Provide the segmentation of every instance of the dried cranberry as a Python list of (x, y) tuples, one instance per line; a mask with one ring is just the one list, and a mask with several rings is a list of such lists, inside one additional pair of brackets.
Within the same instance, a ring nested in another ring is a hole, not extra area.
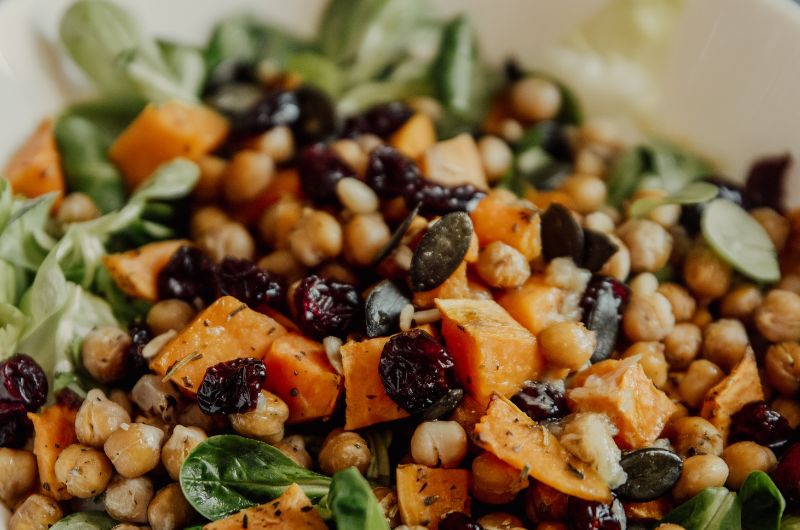
[(603, 275), (593, 275), (587, 285), (580, 302), (580, 306), (582, 310), (582, 314), (585, 315), (593, 308), (597, 301), (598, 293), (604, 288), (608, 287), (616, 300), (618, 305), (618, 318), (621, 319), (626, 304), (630, 295), (630, 289), (624, 284), (612, 277)]
[(361, 307), (361, 301), (358, 293), (352, 285), (342, 283), (312, 275), (303, 279), (297, 286), (294, 296), (297, 323), (304, 333), (316, 339), (320, 340), (327, 336), (335, 336), (344, 337), (350, 329), (360, 313)]
[(198, 406), (205, 414), (228, 414), (245, 412), (251, 410), (256, 406), (259, 393), (266, 377), (266, 368), (261, 360), (253, 358), (241, 358), (217, 364), (207, 369), (197, 393)]
[(783, 455), (771, 475), (773, 480), (781, 492), (788, 502), (796, 506), (800, 501), (800, 443), (794, 443)]
[(387, 140), (391, 134), (398, 130), (412, 115), (413, 111), (405, 103), (399, 102), (391, 102), (370, 108), (365, 112), (359, 115), (353, 116), (346, 121), (344, 127), (344, 136), (353, 137), (365, 134), (373, 134)]
[(422, 178), (418, 165), (405, 156), (398, 150), (388, 146), (378, 146), (369, 154), (366, 176), (367, 182), (381, 198), (392, 198), (403, 194), (407, 186), (418, 183)]
[(64, 387), (55, 394), (55, 401), (60, 405), (65, 406), (74, 410), (78, 410), (85, 399), (68, 387)]
[(761, 445), (766, 446), (775, 451), (779, 451), (785, 448), (793, 437), (793, 431), (786, 418), (776, 411), (772, 410), (765, 401), (757, 401), (746, 404), (732, 416), (730, 436), (731, 441), (753, 441)]
[(141, 322), (135, 321), (129, 327), (129, 334), (131, 337), (131, 344), (126, 352), (124, 380), (119, 384), (124, 387), (132, 387), (139, 379), (142, 375), (148, 371), (148, 363), (143, 354), (144, 348), (154, 337), (147, 325)]
[(216, 294), (215, 280), (213, 263), (207, 254), (194, 246), (181, 246), (172, 256), (167, 264), (158, 274), (157, 283), (159, 298), (164, 299), (177, 298), (192, 303), (199, 299), (208, 304), (214, 301)]
[(250, 260), (226, 257), (217, 265), (216, 272), (217, 285), (220, 295), (230, 295), (245, 303), (254, 310), (263, 310), (268, 307), (278, 308), (284, 299), (284, 290), (283, 283), (276, 277), (265, 270), (258, 267)]
[(779, 212), (783, 211), (783, 200), (785, 196), (784, 190), (787, 171), (791, 163), (791, 157), (788, 153), (780, 156), (762, 158), (755, 161), (749, 171), (745, 186), (745, 193), (752, 207), (769, 207)]
[(461, 512), (450, 512), (443, 517), (440, 521), (438, 527), (441, 530), (484, 530), (483, 526), (467, 515)]
[(29, 411), (33, 412), (39, 409), (47, 399), (48, 387), (47, 379), (41, 367), (30, 356), (23, 354), (16, 354), (0, 363), (0, 401), (17, 402), (22, 404)]
[(520, 391), (511, 398), (512, 402), (530, 417), (537, 422), (559, 419), (569, 414), (563, 381), (526, 381)]
[(298, 170), (303, 191), (309, 198), (318, 203), (330, 203), (336, 200), (336, 185), (342, 178), (355, 176), (352, 169), (335, 154), (327, 145), (320, 143), (309, 146), (301, 152), (298, 162)]
[(591, 359), (593, 363), (607, 359), (615, 348), (623, 311), (629, 296), (629, 289), (623, 284), (612, 277), (600, 275), (593, 275), (588, 284), (579, 303), (582, 310), (582, 321), (587, 328), (595, 332), (597, 340), (596, 347)]
[(569, 503), (569, 530), (621, 530), (625, 529), (627, 525), (627, 521), (623, 505), (617, 498), (614, 498), (611, 504), (606, 504), (580, 499), (576, 497), (571, 497)]
[(472, 185), (466, 184), (449, 187), (425, 180), (421, 180), (406, 186), (403, 196), (407, 207), (412, 208), (419, 204), (421, 214), (429, 216), (436, 215), (444, 215), (448, 213), (463, 211), (470, 212), (486, 194)]
[(25, 405), (20, 402), (0, 402), (0, 447), (19, 448), (25, 445), (31, 434), (32, 430), (32, 425), (27, 416), (27, 411)]
[(439, 341), (425, 331), (415, 329), (392, 336), (382, 350), (378, 371), (385, 390), (389, 397), (406, 411), (413, 414), (424, 412), (444, 397), (454, 385), (454, 376), (453, 372), (454, 362), (450, 354)]

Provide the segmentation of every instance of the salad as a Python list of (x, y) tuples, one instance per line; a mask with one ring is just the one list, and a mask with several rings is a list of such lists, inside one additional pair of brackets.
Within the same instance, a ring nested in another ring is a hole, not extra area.
[[(531, 529), (788, 530), (800, 528), (800, 293), (800, 213), (784, 208), (783, 180), (791, 161), (785, 154), (757, 159), (738, 185), (699, 154), (642, 131), (624, 135), (614, 122), (587, 117), (575, 88), (553, 74), (509, 60), (501, 68), (484, 60), (468, 17), (440, 18), (424, 0), (331, 0), (312, 40), (248, 16), (221, 20), (204, 48), (153, 38), (111, 0), (76, 0), (60, 19), (60, 45), (96, 89), (96, 95), (44, 120), (7, 164), (0, 182), (0, 504), (8, 513), (2, 528), (72, 530), (189, 529), (508, 530)], [(646, 88), (650, 68), (615, 54)], [(637, 2), (615, 2), (601, 18), (614, 21)], [(659, 50), (641, 48), (640, 57), (656, 57)], [(676, 4), (664, 1), (658, 8), (674, 14)]]

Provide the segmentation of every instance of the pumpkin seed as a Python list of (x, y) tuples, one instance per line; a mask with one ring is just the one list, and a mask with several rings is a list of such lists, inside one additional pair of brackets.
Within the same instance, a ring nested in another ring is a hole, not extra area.
[(388, 256), (398, 245), (414, 219), (418, 214), (421, 204), (420, 202), (404, 219), (394, 232), (387, 243), (384, 246), (376, 255), (371, 265), (376, 266)]
[(552, 203), (543, 214), (541, 220), (541, 229), (542, 249), (545, 260), (550, 261), (559, 257), (571, 257), (576, 264), (581, 264), (584, 250), (584, 231), (577, 222), (568, 208), (558, 203)]
[(402, 309), (411, 302), (402, 289), (389, 280), (383, 280), (374, 287), (367, 298), (365, 306), (366, 322), (366, 333), (368, 337), (387, 336), (399, 330), (399, 319)]
[(463, 397), (464, 391), (459, 388), (454, 389), (450, 389), (444, 396), (424, 410), (420, 413), (422, 421), (431, 421), (442, 417), (449, 413), (459, 404)]
[(592, 272), (598, 272), (608, 260), (617, 252), (618, 248), (607, 235), (597, 231), (589, 229), (583, 229), (584, 240), (583, 259), (582, 266)]
[(461, 212), (454, 212), (444, 216), (430, 227), (422, 238), (413, 256), (409, 272), (412, 288), (415, 292), (431, 290), (444, 282), (458, 267), (462, 262), (469, 248), (473, 231), (472, 222), (468, 214)]
[(653, 500), (669, 492), (681, 475), (683, 463), (681, 457), (675, 453), (666, 449), (658, 448), (645, 448), (634, 451), (623, 456), (620, 463), (628, 478), (626, 482), (616, 490), (617, 495), (624, 500), (643, 502)]

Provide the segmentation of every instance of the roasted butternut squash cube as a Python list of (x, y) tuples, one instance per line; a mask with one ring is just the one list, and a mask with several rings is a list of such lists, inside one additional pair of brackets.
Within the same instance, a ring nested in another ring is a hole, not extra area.
[(455, 298), (471, 298), (471, 291), (467, 276), (467, 266), (466, 262), (462, 262), (456, 270), (441, 284), (433, 289), (414, 293), (413, 302), (416, 307), (423, 308), (433, 307), (435, 299), (440, 298), (446, 299)]
[(118, 287), (129, 296), (153, 302), (158, 300), (157, 278), (159, 273), (168, 262), (179, 247), (191, 244), (186, 240), (170, 240), (151, 243), (136, 249), (120, 253), (105, 255), (102, 260)]
[(481, 190), (487, 189), (488, 185), (478, 147), (471, 135), (464, 133), (453, 138), (435, 143), (426, 149), (420, 158), (420, 168), (424, 176), (429, 180), (445, 186), (453, 186), (465, 184), (470, 184)]
[(471, 509), (469, 491), (469, 471), (461, 469), (432, 468), (420, 465), (410, 464), (397, 466), (397, 490), (399, 510), (403, 524), (411, 526), (420, 525), (436, 530), (442, 517), (448, 513), (454, 511), (470, 514)]
[(284, 199), (299, 199), (302, 195), (300, 184), (299, 175), (295, 168), (286, 168), (277, 171), (274, 178), (267, 188), (257, 198), (236, 207), (236, 212), (232, 212), (235, 218), (244, 224), (249, 226), (257, 223), (266, 210), (271, 206)]
[(485, 246), (495, 241), (501, 241), (521, 252), (529, 262), (541, 255), (540, 215), (538, 211), (524, 202), (508, 196), (508, 192), (504, 190), (495, 190), (480, 201), (470, 215), (481, 246)]
[(153, 104), (147, 105), (136, 118), (120, 135), (110, 149), (110, 158), (122, 171), (128, 189), (134, 189), (151, 175), (160, 165), (178, 157), (193, 159), (210, 152), (220, 145), (228, 134), (228, 124), (225, 118), (208, 107), (173, 101), (157, 105)]
[(33, 451), (36, 457), (42, 493), (60, 501), (73, 498), (66, 490), (66, 484), (57, 480), (55, 472), (55, 463), (62, 451), (72, 444), (77, 443), (77, 438), (75, 430), (75, 420), (77, 411), (66, 405), (56, 404), (44, 408), (39, 414), (28, 413), (29, 418), (33, 424), (34, 430), (34, 440)]
[(274, 341), (264, 359), (267, 372), (265, 388), (280, 397), (287, 405), (290, 411), (288, 423), (297, 423), (330, 416), (335, 411), (342, 389), (342, 377), (331, 365), (321, 344), (296, 333), (286, 333)]
[(533, 335), (518, 323), (500, 306), (492, 300), (448, 299), (437, 299), (436, 304), (442, 316), (442, 331), (448, 350), (454, 358), (457, 377), (466, 390), (480, 403), (487, 403), (493, 392), (511, 396), (520, 390), (524, 381), (535, 378), (543, 364)]
[(30, 197), (35, 197), (52, 192), (60, 193), (54, 206), (58, 207), (65, 190), (65, 182), (54, 134), (54, 126), (52, 120), (43, 120), (29, 138), (14, 154), (11, 158), (3, 173), (8, 180), (14, 193)]
[(520, 287), (506, 290), (498, 296), (497, 301), (513, 318), (532, 333), (537, 336), (544, 329), (550, 325), (559, 322), (563, 319), (560, 310), (563, 303), (565, 294), (561, 289), (547, 284), (539, 277), (533, 277)]
[(346, 411), (345, 429), (352, 430), (375, 424), (407, 417), (408, 413), (393, 401), (386, 393), (379, 375), (378, 368), (383, 347), (388, 341), (390, 337), (379, 337), (359, 342), (351, 340), (341, 347), (342, 362), (344, 371)]
[(406, 156), (412, 159), (416, 159), (422, 155), (428, 148), (435, 144), (436, 140), (436, 132), (434, 123), (427, 114), (420, 112), (416, 112), (397, 131), (393, 133), (389, 139), (389, 144), (397, 149)]
[(653, 500), (644, 502), (623, 502), (624, 509), (626, 514), (626, 518), (630, 521), (659, 521), (669, 513), (672, 509), (673, 505), (669, 496), (663, 496)]
[(749, 402), (764, 400), (764, 394), (759, 375), (756, 359), (753, 350), (749, 347), (743, 358), (724, 379), (708, 391), (701, 409), (701, 416), (714, 425), (721, 433), (724, 441), (727, 441), (731, 423), (731, 416)]
[(615, 440), (620, 447), (626, 449), (634, 449), (650, 445), (659, 437), (669, 418), (679, 409), (662, 390), (657, 389), (636, 358), (606, 361), (601, 369), (585, 378), (580, 386), (573, 386), (567, 394), (571, 410), (578, 412), (595, 412), (607, 414), (618, 430)]
[(525, 194), (525, 198), (528, 200), (541, 210), (546, 210), (552, 203), (557, 203), (573, 210), (577, 209), (575, 202), (567, 193), (557, 190), (535, 190), (531, 187)]
[(477, 444), (511, 466), (526, 473), (531, 477), (565, 494), (592, 501), (607, 502), (611, 501), (611, 493), (606, 483), (589, 464), (583, 462), (567, 451), (547, 428), (536, 423), (507, 399), (495, 393), (491, 399), (486, 413), (475, 427), (473, 438)]
[(150, 369), (163, 376), (169, 374), (169, 378), (182, 390), (191, 395), (196, 394), (208, 368), (217, 364), (239, 358), (255, 358), (262, 359), (268, 352), (272, 343), (286, 332), (285, 328), (271, 318), (248, 308), (246, 304), (229, 295), (218, 299), (204, 310), (183, 330), (164, 346), (150, 364)]
[(274, 500), (264, 504), (242, 510), (226, 518), (205, 525), (202, 530), (327, 530), (327, 526), (299, 485), (293, 483), (281, 496)]

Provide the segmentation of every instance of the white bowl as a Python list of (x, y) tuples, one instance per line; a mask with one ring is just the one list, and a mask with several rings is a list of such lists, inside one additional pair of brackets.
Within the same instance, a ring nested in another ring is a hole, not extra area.
[[(750, 162), (759, 155), (791, 152), (796, 162), (790, 177), (788, 202), (800, 206), (800, 70), (794, 67), (800, 48), (800, 6), (789, 0), (686, 0), (658, 87), (662, 95), (649, 120), (658, 131), (691, 146), (715, 160), (729, 177), (742, 179)], [(41, 118), (51, 114), (86, 91), (63, 67), (63, 57), (54, 45), (58, 17), (70, 0), (0, 0), (0, 162), (4, 161)], [(444, 14), (467, 11), (476, 23), (483, 49), (494, 61), (512, 54), (529, 64), (546, 45), (557, 41), (580, 21), (608, 2), (603, 0), (461, 0), (435, 0)], [(138, 15), (145, 26), (156, 34), (195, 43), (204, 43), (215, 21), (232, 12), (250, 11), (308, 35), (314, 28), (324, 0), (117, 0)]]

